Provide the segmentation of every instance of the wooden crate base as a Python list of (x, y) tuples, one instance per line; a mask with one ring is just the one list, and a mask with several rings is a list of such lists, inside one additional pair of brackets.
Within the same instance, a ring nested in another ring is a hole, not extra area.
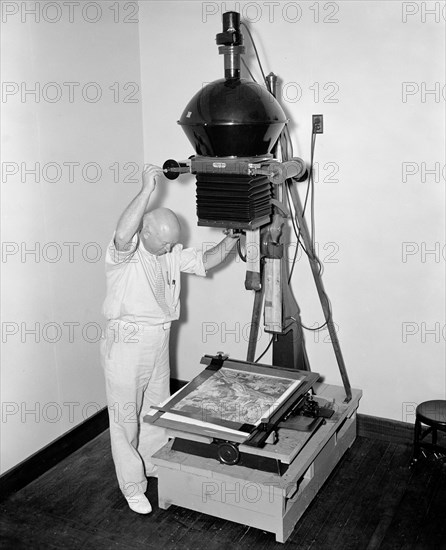
[(362, 391), (353, 389), (353, 397), (349, 404), (343, 404), (344, 395), (343, 388), (322, 384), (315, 384), (316, 394), (334, 401), (335, 415), (318, 429), (296, 456), (283, 476), (237, 466), (227, 466), (215, 460), (194, 456), (171, 450), (171, 441), (153, 456), (153, 461), (158, 467), (158, 491), (160, 508), (166, 509), (172, 504), (274, 533), (278, 542), (286, 541), (300, 518), (347, 449), (352, 445), (356, 437), (356, 411)]

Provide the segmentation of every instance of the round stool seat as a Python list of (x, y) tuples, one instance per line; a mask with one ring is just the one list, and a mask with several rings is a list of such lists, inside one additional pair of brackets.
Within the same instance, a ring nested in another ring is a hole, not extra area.
[(446, 428), (446, 400), (432, 400), (424, 402), (417, 406), (416, 411), (416, 417), (423, 423), (429, 425), (435, 425), (438, 427), (442, 427)]
[[(414, 443), (412, 465), (416, 463), (421, 453), (425, 456), (427, 456), (424, 451), (432, 452), (435, 458), (444, 462), (446, 455), (446, 448), (444, 444), (440, 445), (437, 441), (438, 437), (438, 432), (446, 432), (446, 400), (432, 400), (424, 402), (417, 406), (416, 411), (416, 415), (414, 429)], [(431, 442), (425, 441), (426, 435), (431, 435)], [(426, 426), (424, 429), (422, 425)]]

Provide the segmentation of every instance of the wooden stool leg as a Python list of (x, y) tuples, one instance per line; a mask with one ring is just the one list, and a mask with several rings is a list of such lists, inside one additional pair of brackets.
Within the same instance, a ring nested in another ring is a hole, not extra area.
[(420, 421), (416, 418), (414, 429), (414, 435), (413, 452), (413, 456), (411, 464), (412, 465), (418, 461), (420, 450), (420, 443), (421, 425)]
[(434, 427), (432, 427), (432, 442), (433, 444), (437, 444), (437, 429)]

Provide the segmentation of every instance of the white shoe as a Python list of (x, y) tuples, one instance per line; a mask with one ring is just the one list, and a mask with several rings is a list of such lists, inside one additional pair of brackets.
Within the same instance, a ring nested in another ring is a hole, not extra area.
[(131, 510), (137, 513), (142, 514), (148, 514), (153, 510), (149, 501), (143, 493), (139, 493), (137, 494), (126, 498), (127, 501)]

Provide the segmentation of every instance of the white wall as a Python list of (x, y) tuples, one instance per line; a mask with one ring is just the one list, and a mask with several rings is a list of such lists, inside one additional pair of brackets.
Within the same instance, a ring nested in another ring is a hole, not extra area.
[[(105, 406), (104, 380), (99, 360), (97, 339), (102, 325), (101, 306), (104, 296), (104, 250), (110, 238), (117, 217), (133, 193), (131, 185), (122, 181), (122, 175), (130, 176), (131, 162), (139, 164), (135, 177), (138, 182), (142, 158), (142, 115), (140, 90), (133, 97), (128, 95), (140, 86), (138, 23), (129, 10), (111, 11), (112, 2), (102, 2), (98, 11), (92, 3), (81, 3), (70, 13), (67, 5), (41, 2), (4, 2), (3, 6), (2, 39), (2, 269), (1, 472), (7, 470)], [(112, 166), (121, 168), (121, 181), (115, 183)], [(39, 163), (38, 176), (25, 172), (35, 167)], [(37, 6), (37, 15), (25, 11)], [(73, 175), (71, 179), (68, 163), (72, 163)], [(24, 93), (36, 88), (38, 94)]]
[[(190, 98), (204, 83), (223, 77), (223, 62), (215, 44), (215, 34), (221, 31), (221, 12), (237, 8), (249, 22), (267, 72), (274, 71), (282, 81), (282, 104), (290, 118), (295, 154), (309, 161), (311, 114), (324, 113), (325, 133), (316, 140), (316, 160), (319, 166), (319, 182), (316, 186), (316, 239), (325, 268), (324, 281), (332, 305), (351, 384), (364, 390), (361, 413), (410, 422), (414, 420), (414, 405), (426, 399), (445, 398), (445, 217), (445, 140), (444, 129), (445, 101), (445, 22), (440, 3), (368, 2), (340, 2), (332, 3), (289, 2), (274, 6), (271, 2), (147, 2), (141, 5), (140, 35), (144, 117), (144, 159), (161, 165), (168, 158), (184, 159), (194, 152), (176, 122)], [(244, 270), (242, 263), (234, 261), (205, 280), (186, 276), (183, 298), (184, 310), (172, 346), (174, 375), (186, 380), (198, 373), (200, 356), (222, 350), (239, 359), (245, 359), (253, 296), (243, 288)], [(222, 236), (218, 230), (196, 227), (194, 179), (189, 176), (167, 184), (159, 199), (187, 219), (186, 243), (217, 242)], [(307, 327), (322, 323), (322, 314), (307, 262), (301, 257), (292, 284)], [(331, 345), (326, 342), (327, 332), (305, 335), (313, 371), (319, 372), (331, 383), (341, 384)], [(245, 35), (250, 64), (258, 75), (249, 40)], [(257, 349), (263, 350), (269, 339), (263, 334)], [(435, 175), (422, 172), (436, 167), (443, 171)], [(438, 9), (430, 16), (425, 9)], [(427, 88), (437, 92), (425, 95)]]

